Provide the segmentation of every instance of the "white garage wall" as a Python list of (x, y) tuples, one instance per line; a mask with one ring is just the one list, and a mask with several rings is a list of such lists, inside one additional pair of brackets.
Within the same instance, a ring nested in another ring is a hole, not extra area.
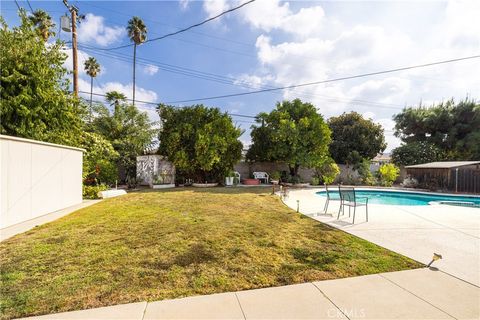
[(0, 229), (28, 220), (74, 205), (82, 203), (82, 171), (83, 149), (2, 135), (0, 135), (0, 149), (1, 183), (0, 188), (1, 200)]

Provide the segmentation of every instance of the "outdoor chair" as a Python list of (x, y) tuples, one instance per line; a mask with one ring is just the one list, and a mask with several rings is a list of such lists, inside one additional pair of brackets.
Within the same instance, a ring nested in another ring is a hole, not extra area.
[(368, 223), (368, 197), (360, 197), (356, 196), (355, 189), (352, 187), (344, 187), (339, 185), (340, 205), (337, 220), (338, 220), (340, 216), (341, 211), (343, 216), (344, 212), (344, 207), (348, 205), (349, 211), (349, 217), (350, 217), (351, 207), (355, 208), (354, 209), (353, 216), (353, 225), (355, 221), (356, 206), (365, 206), (366, 210), (366, 220)]
[(340, 199), (339, 195), (334, 194), (329, 188), (327, 184), (325, 184), (326, 196), (326, 201), (325, 203), (323, 212), (326, 214), (328, 209), (329, 203), (331, 200), (337, 201), (341, 200)]
[(238, 178), (237, 182), (238, 181), (239, 184), (241, 180), (241, 176), (239, 172), (238, 171), (234, 171), (234, 175), (237, 180)]
[(253, 176), (255, 179), (264, 180), (267, 185), (269, 182), (269, 175), (265, 172), (253, 172)]

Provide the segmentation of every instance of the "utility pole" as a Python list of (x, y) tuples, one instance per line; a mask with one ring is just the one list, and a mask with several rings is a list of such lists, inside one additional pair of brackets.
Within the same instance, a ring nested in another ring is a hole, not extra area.
[(77, 98), (78, 94), (78, 67), (77, 44), (77, 39), (76, 24), (77, 20), (78, 8), (77, 7), (73, 5), (69, 5), (67, 0), (63, 0), (64, 5), (65, 5), (70, 12), (71, 13), (72, 31), (72, 45), (73, 67), (73, 88), (74, 94)]

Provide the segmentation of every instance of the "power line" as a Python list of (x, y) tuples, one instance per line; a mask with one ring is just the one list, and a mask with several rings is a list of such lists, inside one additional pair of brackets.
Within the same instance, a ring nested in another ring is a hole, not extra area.
[[(224, 15), (237, 10), (257, 0), (250, 0), (246, 2), (241, 4), (240, 5), (227, 10), (217, 15), (203, 21), (190, 26), (171, 33), (166, 34), (162, 36), (150, 39), (144, 42), (145, 43), (156, 41), (169, 37), (185, 32), (189, 30), (200, 26), (218, 18)], [(128, 47), (133, 46), (133, 44), (127, 44), (129, 45), (124, 45), (112, 48), (104, 48), (106, 49), (98, 48), (100, 49), (108, 51), (113, 50), (115, 50)]]
[(27, 0), (27, 3), (32, 13), (34, 12), (34, 11), (31, 5), (29, 0)]
[(396, 72), (432, 66), (442, 64), (444, 64), (461, 61), (480, 58), (480, 55), (459, 58), (423, 64), (398, 68), (387, 70), (342, 77), (318, 81), (293, 85), (288, 86), (264, 89), (247, 92), (237, 93), (222, 95), (207, 97), (183, 100), (170, 101), (164, 102), (168, 104), (182, 103), (225, 98), (231, 97), (251, 95), (254, 94), (296, 88), (334, 82), (359, 78)]
[[(233, 43), (239, 45), (241, 45), (251, 47), (255, 47), (255, 45), (251, 43), (240, 42), (240, 41), (212, 35), (205, 33), (197, 31), (190, 31), (191, 33), (201, 35), (207, 37)], [(132, 15), (133, 14), (129, 14), (108, 8), (105, 8), (97, 5), (90, 2), (84, 2), (83, 5), (91, 6), (108, 12), (113, 13), (112, 12), (122, 16), (131, 17)], [(156, 20), (146, 18), (143, 20), (148, 21), (160, 25), (165, 26), (179, 30), (183, 28), (176, 26), (167, 24)], [(179, 38), (175, 38), (176, 41)], [(155, 33), (150, 33), (153, 34)]]
[[(215, 74), (163, 63), (154, 60), (143, 58), (137, 58), (139, 64), (147, 66), (150, 65), (154, 65), (165, 71), (183, 75), (209, 81), (252, 89), (256, 89), (259, 87), (253, 87), (246, 81), (235, 78)], [(357, 99), (347, 99), (303, 92), (294, 91), (300, 96), (333, 102), (346, 103), (352, 103), (380, 108), (395, 109), (400, 109), (404, 107), (402, 105), (383, 103)], [(80, 46), (87, 52), (91, 51), (98, 55), (117, 59), (123, 61), (130, 62), (132, 56), (115, 52), (110, 52), (100, 51), (100, 52), (93, 47), (81, 44)], [(260, 86), (260, 88), (275, 88), (272, 86)], [(147, 61), (149, 63), (141, 62), (143, 61)]]
[(15, 3), (19, 11), (20, 9), (21, 11), (21, 8), (18, 3), (17, 0), (14, 0)]
[[(239, 117), (256, 119), (256, 116), (239, 114), (235, 113), (227, 113), (231, 116), (234, 116)], [(162, 103), (158, 102), (155, 102), (139, 100), (136, 99), (135, 101), (141, 103), (158, 106), (158, 105)], [(93, 92), (92, 95), (95, 96), (106, 97), (106, 94), (97, 93)], [(90, 92), (80, 90), (79, 93), (88, 94), (90, 94)], [(132, 99), (127, 98), (123, 100), (132, 101), (133, 101), (133, 99)], [(94, 102), (98, 102), (101, 103), (101, 102), (97, 100)]]

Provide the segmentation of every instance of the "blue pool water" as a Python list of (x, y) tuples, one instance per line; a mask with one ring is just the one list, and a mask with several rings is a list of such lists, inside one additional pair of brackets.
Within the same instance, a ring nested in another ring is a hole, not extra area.
[[(446, 204), (474, 207), (480, 207), (480, 197), (461, 195), (448, 195), (434, 194), (411, 192), (407, 191), (403, 192), (397, 191), (373, 190), (356, 190), (355, 191), (357, 197), (368, 197), (368, 204), (401, 205), (411, 206), (420, 205), (429, 205), (430, 202), (438, 202)], [(335, 199), (339, 198), (338, 190), (330, 192), (331, 198)], [(321, 191), (316, 193), (323, 197), (327, 196), (325, 191)]]

